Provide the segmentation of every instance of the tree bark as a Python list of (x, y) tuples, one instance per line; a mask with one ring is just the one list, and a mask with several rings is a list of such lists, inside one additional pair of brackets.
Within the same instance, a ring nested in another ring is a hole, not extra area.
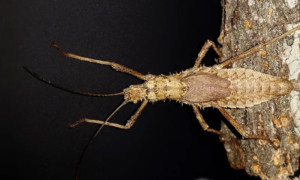
[[(227, 111), (246, 129), (249, 134), (266, 134), (274, 143), (279, 145), (279, 148), (275, 148), (268, 142), (264, 140), (254, 139), (244, 139), (227, 123), (222, 123), (221, 129), (222, 135), (220, 139), (224, 144), (229, 162), (232, 168), (239, 169), (245, 169), (248, 174), (252, 176), (258, 176), (262, 179), (290, 179), (299, 168), (300, 142), (300, 105), (298, 92), (293, 92), (288, 96), (284, 96), (250, 108), (240, 109), (228, 109)], [(222, 47), (223, 56), (220, 61), (222, 61), (235, 56), (260, 43), (271, 39), (280, 35), (300, 23), (300, 1), (293, 0), (222, 0), (223, 14), (221, 30), (221, 34), (218, 40)], [(275, 76), (279, 76), (290, 79), (298, 79), (298, 75), (300, 71), (300, 32), (298, 31), (283, 39), (267, 46), (257, 53), (233, 64), (233, 67), (241, 67), (258, 71)]]

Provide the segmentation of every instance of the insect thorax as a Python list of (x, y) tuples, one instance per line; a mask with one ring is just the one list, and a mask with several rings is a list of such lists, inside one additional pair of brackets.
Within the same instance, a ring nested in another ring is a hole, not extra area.
[(181, 79), (179, 74), (174, 74), (168, 76), (164, 75), (154, 76), (142, 84), (134, 85), (129, 86), (128, 88), (124, 89), (124, 96), (125, 100), (131, 102), (135, 103), (142, 100), (147, 100), (151, 102), (152, 102), (169, 99), (174, 100), (180, 100), (185, 91), (185, 84), (179, 79)]

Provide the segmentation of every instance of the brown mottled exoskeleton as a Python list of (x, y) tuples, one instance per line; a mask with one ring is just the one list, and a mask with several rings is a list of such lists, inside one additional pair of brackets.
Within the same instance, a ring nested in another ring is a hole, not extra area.
[[(269, 140), (267, 136), (262, 135), (248, 134), (240, 124), (236, 121), (226, 112), (224, 108), (243, 108), (250, 107), (280, 96), (289, 94), (293, 90), (300, 91), (300, 84), (289, 80), (248, 69), (240, 68), (223, 69), (232, 63), (258, 52), (267, 45), (275, 42), (300, 29), (300, 25), (271, 40), (262, 43), (234, 57), (227, 60), (220, 64), (210, 67), (200, 66), (201, 61), (211, 46), (221, 58), (222, 54), (214, 43), (209, 40), (203, 46), (193, 67), (182, 72), (169, 75), (154, 75), (150, 74), (144, 75), (136, 71), (119, 64), (109, 61), (105, 61), (79, 56), (71, 53), (65, 52), (55, 44), (52, 44), (60, 53), (67, 57), (73, 58), (78, 60), (101, 64), (110, 66), (117, 71), (127, 73), (145, 81), (144, 84), (132, 85), (125, 89), (121, 93), (109, 94), (97, 94), (85, 92), (77, 92), (69, 90), (53, 84), (49, 81), (39, 76), (28, 68), (25, 68), (27, 71), (39, 79), (53, 86), (69, 91), (85, 95), (98, 96), (105, 96), (124, 95), (124, 102), (104, 121), (84, 118), (70, 125), (73, 127), (83, 122), (102, 124), (95, 136), (97, 135), (104, 125), (123, 129), (127, 129), (131, 128), (148, 102), (154, 102), (167, 99), (173, 100), (193, 106), (196, 117), (204, 130), (218, 134), (221, 134), (218, 130), (211, 129), (205, 121), (200, 113), (199, 108), (212, 107), (217, 108), (222, 114), (244, 138), (256, 138)], [(143, 101), (138, 109), (124, 125), (108, 122), (112, 115), (128, 102), (136, 103), (139, 101)]]
[[(178, 101), (192, 106), (194, 110), (196, 117), (204, 130), (218, 134), (221, 134), (218, 130), (211, 129), (205, 121), (200, 113), (199, 108), (212, 107), (217, 108), (222, 114), (244, 138), (256, 138), (269, 140), (265, 135), (248, 134), (245, 129), (227, 113), (224, 108), (243, 108), (250, 107), (280, 96), (289, 94), (293, 90), (300, 91), (300, 84), (289, 80), (248, 69), (240, 68), (223, 69), (227, 66), (234, 62), (242, 59), (259, 51), (265, 46), (275, 42), (300, 29), (300, 25), (273, 39), (260, 44), (236, 56), (225, 61), (221, 64), (210, 67), (200, 66), (201, 61), (210, 47), (212, 46), (216, 53), (221, 57), (221, 53), (215, 44), (209, 40), (203, 46), (193, 67), (182, 72), (169, 75), (154, 75), (150, 74), (144, 75), (136, 71), (116, 63), (108, 61), (97, 60), (76, 55), (71, 53), (65, 52), (61, 49), (56, 44), (52, 44), (57, 50), (67, 57), (99, 64), (111, 66), (115, 70), (127, 73), (145, 81), (144, 84), (132, 85), (125, 89), (121, 93), (104, 95), (102, 96), (119, 95), (124, 95), (124, 102), (104, 121), (84, 118), (71, 125), (73, 127), (83, 122), (93, 123), (105, 125), (123, 129), (127, 129), (131, 128), (148, 102), (154, 102), (167, 99)], [(136, 103), (141, 100), (142, 103), (136, 112), (130, 118), (125, 125), (109, 122), (108, 121), (116, 111), (129, 102)]]
[[(65, 56), (79, 60), (110, 66), (117, 71), (127, 73), (145, 81), (144, 84), (132, 85), (125, 89), (121, 93), (111, 94), (98, 94), (82, 92), (74, 92), (81, 94), (95, 96), (103, 96), (124, 95), (124, 102), (104, 121), (84, 118), (70, 125), (73, 127), (83, 122), (101, 124), (101, 126), (92, 138), (89, 144), (105, 125), (123, 129), (128, 129), (132, 127), (148, 102), (154, 102), (167, 99), (174, 100), (192, 106), (197, 119), (204, 130), (218, 134), (221, 134), (218, 130), (211, 129), (205, 121), (200, 113), (199, 108), (212, 107), (217, 108), (222, 114), (244, 138), (255, 138), (269, 140), (268, 136), (256, 134), (248, 134), (241, 125), (226, 112), (224, 108), (243, 108), (250, 107), (280, 96), (289, 94), (293, 90), (300, 91), (300, 84), (289, 80), (248, 69), (240, 68), (224, 68), (232, 63), (258, 52), (265, 46), (275, 42), (300, 29), (300, 25), (271, 40), (262, 43), (234, 57), (229, 59), (218, 65), (210, 67), (200, 66), (201, 61), (211, 46), (221, 58), (222, 54), (213, 42), (209, 40), (203, 46), (193, 67), (180, 73), (168, 75), (151, 75), (153, 74), (144, 75), (134, 70), (113, 62), (93, 59), (76, 55), (71, 53), (65, 52), (55, 44), (52, 44), (57, 50)], [(138, 109), (124, 125), (108, 122), (115, 112), (116, 112), (128, 102), (136, 103), (139, 101), (143, 101)], [(27, 68), (26, 68), (32, 75), (49, 84), (65, 90), (65, 89), (53, 84), (49, 81), (42, 78)]]

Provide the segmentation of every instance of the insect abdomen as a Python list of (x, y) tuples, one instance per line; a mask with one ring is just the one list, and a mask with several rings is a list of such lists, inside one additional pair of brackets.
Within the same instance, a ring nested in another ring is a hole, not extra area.
[(229, 87), (231, 93), (228, 97), (221, 99), (216, 102), (219, 106), (225, 107), (236, 108), (241, 108), (250, 107), (280, 96), (289, 94), (292, 89), (293, 91), (293, 84), (289, 80), (283, 79), (279, 77), (273, 76), (248, 69), (240, 68), (233, 68), (231, 69), (222, 69), (217, 72), (217, 75), (230, 81), (231, 83)]

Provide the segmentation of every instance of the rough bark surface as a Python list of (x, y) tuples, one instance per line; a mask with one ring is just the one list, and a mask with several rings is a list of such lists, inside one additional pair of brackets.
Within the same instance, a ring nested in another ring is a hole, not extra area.
[[(300, 119), (300, 112), (299, 93), (293, 92), (288, 96), (284, 96), (255, 106), (250, 108), (240, 109), (228, 109), (228, 112), (251, 134), (265, 134), (280, 147), (275, 149), (271, 144), (264, 140), (252, 139), (242, 139), (228, 124), (222, 123), (221, 131), (222, 133), (221, 139), (224, 144), (230, 164), (234, 169), (245, 169), (248, 174), (252, 176), (258, 176), (262, 179), (292, 179), (295, 172), (299, 169), (300, 143), (299, 123)], [(222, 31), (219, 40), (222, 45), (223, 61), (240, 53), (260, 43), (273, 38), (285, 32), (300, 23), (300, 1), (294, 0), (226, 0), (222, 1), (223, 9)], [(232, 67), (241, 67), (289, 79), (298, 79), (298, 75), (300, 70), (300, 43), (299, 45), (300, 34), (298, 30), (297, 32), (280, 41), (266, 47), (256, 54), (235, 63)]]

